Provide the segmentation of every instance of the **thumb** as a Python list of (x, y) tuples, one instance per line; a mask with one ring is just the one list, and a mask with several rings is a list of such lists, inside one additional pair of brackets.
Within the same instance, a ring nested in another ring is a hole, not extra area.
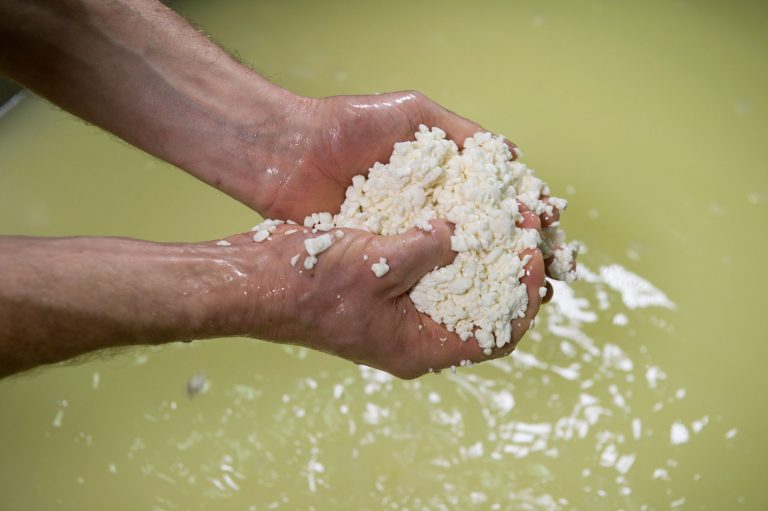
[(420, 278), (437, 267), (441, 267), (451, 263), (457, 254), (451, 248), (451, 237), (453, 233), (453, 227), (451, 223), (443, 219), (430, 221), (433, 230), (425, 231), (415, 227), (400, 235), (387, 236), (383, 239), (384, 245), (383, 253), (387, 254), (390, 277), (394, 283), (395, 295), (401, 295), (410, 289)]

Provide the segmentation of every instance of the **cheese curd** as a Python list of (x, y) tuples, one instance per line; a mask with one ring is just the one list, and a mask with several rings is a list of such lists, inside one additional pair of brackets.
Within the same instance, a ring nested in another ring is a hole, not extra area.
[(389, 270), (389, 266), (386, 258), (379, 258), (379, 262), (371, 265), (371, 269), (377, 278), (383, 277)]
[(445, 218), (456, 225), (450, 246), (458, 253), (453, 263), (428, 273), (410, 290), (410, 296), (417, 309), (458, 334), (463, 341), (473, 336), (487, 353), (512, 341), (511, 320), (524, 316), (528, 305), (527, 288), (521, 282), (529, 257), (521, 259), (522, 250), (540, 248), (554, 258), (549, 268), (557, 278), (570, 281), (574, 278), (572, 248), (563, 244), (563, 232), (557, 226), (544, 230), (545, 240), (537, 230), (517, 228), (516, 223), (522, 220), (518, 201), (537, 214), (552, 213), (552, 208), (565, 209), (567, 201), (557, 198), (541, 199), (549, 194), (549, 188), (526, 165), (512, 160), (512, 154), (502, 137), (480, 132), (465, 140), (463, 151), (438, 128), (429, 129), (422, 125), (416, 135), (416, 141), (397, 143), (388, 164), (376, 163), (366, 176), (355, 176), (339, 212), (333, 219), (334, 226), (364, 229), (376, 234), (393, 235), (402, 233), (414, 226), (431, 231), (430, 219)]

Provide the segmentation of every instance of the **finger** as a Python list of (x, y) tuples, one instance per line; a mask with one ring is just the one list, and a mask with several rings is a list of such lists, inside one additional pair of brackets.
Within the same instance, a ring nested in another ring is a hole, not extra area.
[(446, 220), (434, 220), (430, 222), (432, 228), (431, 232), (417, 228), (413, 228), (400, 235), (382, 237), (376, 240), (382, 243), (381, 251), (382, 257), (386, 258), (390, 271), (382, 278), (387, 278), (393, 284), (393, 292), (395, 296), (405, 293), (421, 278), (427, 273), (451, 263), (457, 254), (451, 248), (452, 224)]
[[(549, 227), (559, 221), (560, 217), (560, 212), (558, 208), (552, 206), (551, 213), (544, 212), (541, 216), (541, 224), (543, 228)], [(542, 195), (540, 199), (546, 203), (549, 203), (549, 196)]]
[(532, 229), (541, 230), (541, 221), (540, 217), (533, 212), (529, 210), (525, 204), (519, 201), (518, 202), (518, 209), (523, 218), (515, 224), (519, 228)]

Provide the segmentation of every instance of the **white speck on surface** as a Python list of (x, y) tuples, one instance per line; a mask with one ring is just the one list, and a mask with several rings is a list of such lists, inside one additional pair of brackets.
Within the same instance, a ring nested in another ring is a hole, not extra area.
[(62, 424), (62, 421), (64, 413), (63, 409), (59, 409), (55, 415), (53, 420), (52, 421), (52, 426), (55, 428), (60, 428)]
[(622, 313), (618, 313), (613, 317), (612, 322), (614, 325), (619, 326), (626, 326), (629, 322), (627, 317), (626, 315)]
[(705, 414), (702, 418), (697, 420), (693, 421), (692, 426), (691, 426), (694, 433), (698, 433), (707, 425), (709, 421), (709, 416)]
[(100, 383), (100, 373), (95, 371), (92, 375), (92, 387), (94, 390), (99, 388)]
[(726, 432), (725, 437), (727, 439), (732, 439), (737, 435), (738, 431), (738, 429), (736, 428), (732, 428)]
[(615, 464), (615, 469), (621, 474), (627, 474), (631, 468), (635, 460), (635, 454), (627, 454), (619, 457)]
[(201, 372), (189, 378), (186, 385), (187, 394), (191, 397), (193, 397), (199, 394), (207, 392), (210, 386), (206, 377), (204, 373)]
[(480, 440), (472, 445), (464, 449), (463, 453), (466, 458), (479, 458), (483, 456), (484, 450), (483, 444)]
[(503, 389), (492, 394), (491, 402), (495, 410), (502, 416), (507, 414), (514, 408), (515, 404), (514, 396), (506, 389)]
[(225, 240), (220, 240), (216, 242), (217, 247), (218, 246), (231, 246), (231, 244), (229, 241)]
[(484, 493), (480, 491), (472, 491), (469, 495), (469, 500), (471, 504), (476, 506), (484, 503), (488, 501), (488, 496)]
[(622, 300), (628, 308), (633, 309), (649, 307), (653, 306), (674, 309), (676, 305), (669, 300), (667, 296), (648, 281), (617, 264), (613, 264), (600, 268), (600, 276), (607, 285), (621, 294)]
[(366, 403), (365, 411), (363, 414), (363, 420), (367, 423), (372, 425), (376, 425), (381, 423), (384, 419), (388, 418), (390, 414), (389, 409), (378, 405), (373, 403)]
[(288, 235), (293, 234), (299, 231), (297, 230), (299, 229), (289, 229), (284, 232), (284, 235)]
[(301, 254), (297, 254), (293, 256), (292, 256), (290, 260), (290, 264), (295, 267), (298, 261), (301, 256)]
[(653, 389), (657, 387), (658, 382), (666, 379), (666, 374), (657, 366), (649, 366), (646, 372), (646, 378), (648, 382), (649, 387)]
[(239, 491), (239, 487), (228, 473), (224, 473), (226, 474), (223, 474), (222, 478), (226, 484), (228, 486), (233, 490), (235, 491)]
[(600, 465), (607, 467), (612, 467), (616, 462), (618, 458), (618, 452), (616, 446), (612, 443), (607, 445), (600, 455)]
[(670, 440), (673, 445), (678, 445), (683, 444), (688, 442), (690, 435), (688, 429), (682, 422), (677, 421), (672, 424), (670, 434)]

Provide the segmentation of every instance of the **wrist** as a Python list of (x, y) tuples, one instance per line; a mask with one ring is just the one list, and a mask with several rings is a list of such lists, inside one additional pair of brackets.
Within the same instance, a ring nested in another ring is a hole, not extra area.
[(308, 145), (314, 140), (313, 131), (314, 114), (319, 100), (294, 94), (267, 81), (255, 73), (248, 71), (250, 75), (245, 81), (241, 91), (232, 95), (243, 100), (234, 101), (229, 109), (235, 116), (232, 121), (233, 130), (229, 131), (225, 145), (228, 149), (221, 154), (221, 159), (213, 164), (212, 169), (227, 169), (226, 174), (220, 173), (216, 182), (210, 183), (224, 192), (257, 211), (266, 218), (272, 216), (272, 210), (280, 191), (288, 181), (292, 172), (303, 164)]
[(179, 324), (182, 340), (200, 339), (221, 337), (244, 336), (250, 332), (248, 325), (262, 320), (260, 316), (264, 313), (255, 291), (260, 287), (258, 280), (265, 266), (265, 254), (253, 243), (240, 245), (220, 246), (208, 242), (179, 245), (171, 245), (163, 258), (177, 268), (175, 282), (176, 294), (180, 301), (180, 307), (184, 312)]

